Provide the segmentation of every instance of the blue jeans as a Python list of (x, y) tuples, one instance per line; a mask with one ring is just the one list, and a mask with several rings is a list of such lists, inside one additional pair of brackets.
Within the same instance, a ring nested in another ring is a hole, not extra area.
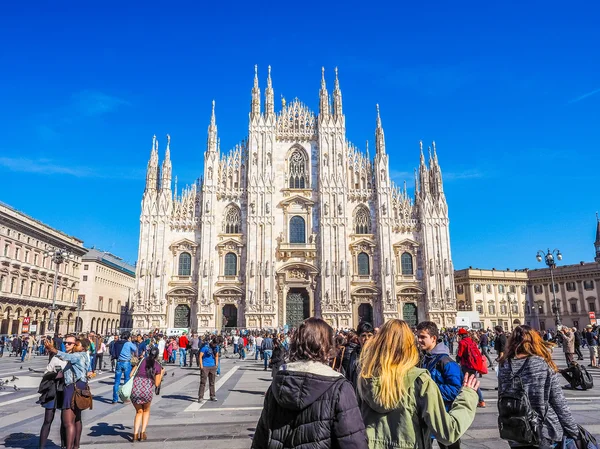
[(113, 390), (113, 402), (118, 402), (118, 392), (121, 382), (122, 373), (125, 376), (124, 383), (128, 383), (132, 368), (131, 362), (127, 362), (117, 361), (115, 368), (115, 376)]
[(187, 355), (187, 350), (184, 348), (179, 348), (180, 359), (179, 363), (180, 367), (182, 367), (186, 365)]
[(221, 359), (219, 356), (218, 363), (216, 373), (218, 375), (220, 375), (221, 367)]
[(260, 349), (257, 347), (256, 346), (255, 353), (255, 360), (258, 360), (259, 355), (261, 355), (261, 360), (262, 358), (262, 357)]
[(264, 369), (266, 370), (268, 366), (269, 360), (271, 359), (273, 350), (265, 350), (263, 351)]
[(238, 344), (234, 344), (233, 347), (233, 354), (237, 354), (238, 352)]
[(240, 346), (238, 350), (240, 360), (241, 359), (245, 359), (246, 355), (245, 352), (245, 348), (244, 346)]
[(27, 353), (27, 348), (23, 348), (25, 349), (22, 349), (21, 354), (21, 362), (23, 362)]

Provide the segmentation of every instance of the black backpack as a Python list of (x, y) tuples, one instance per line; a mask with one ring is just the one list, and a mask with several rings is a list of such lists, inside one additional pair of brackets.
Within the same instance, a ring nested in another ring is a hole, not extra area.
[(579, 364), (575, 364), (579, 372), (579, 377), (580, 385), (584, 391), (593, 388), (594, 384), (592, 375), (589, 373), (585, 367)]
[(499, 432), (502, 439), (528, 445), (537, 446), (541, 443), (542, 435), (542, 426), (548, 411), (548, 397), (545, 401), (546, 406), (544, 416), (540, 417), (538, 413), (533, 409), (523, 386), (521, 377), (521, 373), (530, 361), (528, 357), (522, 367), (515, 373), (513, 372), (510, 358), (508, 362), (512, 375), (512, 384), (508, 387), (503, 388), (499, 393), (498, 400), (498, 410), (499, 414), (498, 421)]

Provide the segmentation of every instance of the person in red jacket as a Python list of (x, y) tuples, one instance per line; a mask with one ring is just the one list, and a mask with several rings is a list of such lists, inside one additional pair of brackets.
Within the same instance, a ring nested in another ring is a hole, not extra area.
[(179, 363), (180, 367), (182, 367), (186, 366), (187, 356), (187, 349), (189, 342), (185, 331), (179, 339), (179, 348), (180, 358)]
[[(477, 375), (482, 364), (482, 356), (475, 342), (471, 338), (468, 331), (464, 328), (460, 328), (458, 331), (458, 335), (460, 340), (458, 346), (456, 360), (462, 368), (463, 377), (466, 373), (477, 376)], [(485, 407), (484, 399), (480, 388), (478, 388), (477, 393), (479, 397), (478, 407)]]

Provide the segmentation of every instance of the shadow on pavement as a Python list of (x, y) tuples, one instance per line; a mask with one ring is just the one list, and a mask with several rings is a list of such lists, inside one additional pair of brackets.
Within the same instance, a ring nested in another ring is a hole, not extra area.
[(227, 391), (233, 392), (237, 392), (251, 394), (263, 396), (265, 395), (265, 392), (263, 391), (242, 390), (240, 390), (242, 389), (231, 389)]
[(95, 396), (93, 397), (94, 401), (95, 401), (103, 403), (108, 404), (112, 403), (112, 397), (110, 398), (108, 398), (100, 396)]
[(111, 424), (104, 422), (100, 422), (90, 428), (90, 433), (87, 435), (91, 437), (110, 436), (119, 436), (128, 441), (131, 441), (131, 428), (127, 427), (128, 431), (125, 431), (126, 427), (121, 424)]
[(162, 398), (167, 399), (172, 399), (188, 401), (196, 401), (197, 399), (197, 397), (187, 396), (189, 395), (182, 395), (173, 394), (169, 395), (163, 395)]
[[(39, 439), (38, 435), (27, 433), (14, 433), (9, 435), (4, 439), (4, 443), (3, 447), (10, 448), (18, 448), (23, 449), (30, 448), (34, 448), (38, 447)], [(51, 441), (47, 441), (46, 448), (51, 449), (59, 448), (60, 449), (60, 445), (57, 445)]]

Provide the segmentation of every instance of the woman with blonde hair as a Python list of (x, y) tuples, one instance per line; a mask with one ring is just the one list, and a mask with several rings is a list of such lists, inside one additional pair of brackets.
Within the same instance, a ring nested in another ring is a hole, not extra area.
[(498, 361), (499, 365), (498, 378), (499, 401), (498, 405), (501, 423), (505, 418), (509, 421), (513, 413), (505, 408), (502, 396), (508, 393), (515, 393), (514, 389), (522, 389), (529, 400), (530, 405), (540, 419), (541, 423), (541, 434), (540, 441), (528, 446), (522, 441), (516, 441), (523, 438), (523, 431), (517, 432), (514, 436), (515, 440), (510, 439), (504, 429), (516, 428), (516, 426), (503, 427), (501, 437), (508, 440), (511, 447), (517, 446), (521, 449), (554, 447), (555, 443), (562, 443), (564, 434), (569, 438), (577, 439), (579, 434), (577, 425), (570, 411), (559, 382), (558, 369), (552, 358), (551, 352), (538, 333), (530, 327), (525, 325), (520, 325), (515, 328), (508, 340), (507, 348)]
[(419, 355), (414, 336), (406, 322), (395, 319), (386, 322), (374, 336), (367, 342), (360, 355), (361, 372), (358, 381), (358, 393), (362, 400), (361, 410), (365, 425), (370, 448), (378, 449), (407, 447), (422, 449), (432, 449), (432, 435), (443, 445), (450, 445), (457, 441), (472, 424), (477, 406), (477, 397), (476, 390), (479, 386), (479, 382), (473, 375), (465, 375), (462, 389), (456, 398), (450, 410), (446, 411), (442, 395), (426, 369), (417, 368)]

